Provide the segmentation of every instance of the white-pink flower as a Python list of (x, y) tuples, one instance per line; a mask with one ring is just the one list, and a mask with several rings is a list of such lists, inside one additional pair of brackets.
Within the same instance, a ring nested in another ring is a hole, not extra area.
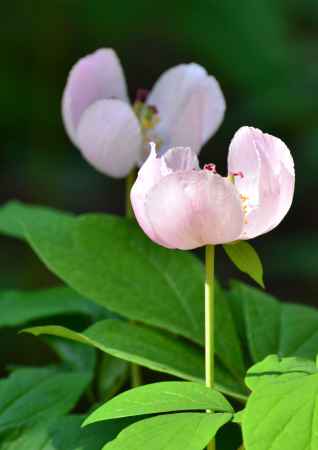
[(129, 101), (125, 79), (119, 59), (113, 49), (100, 49), (78, 61), (71, 70), (64, 92), (62, 102), (62, 115), (66, 130), (74, 145), (78, 147), (83, 155), (97, 170), (114, 177), (122, 177), (127, 175), (131, 169), (145, 159), (145, 147), (151, 141), (156, 141), (161, 151), (176, 146), (190, 145), (197, 154), (207, 140), (214, 134), (222, 121), (225, 109), (225, 101), (219, 85), (214, 77), (208, 75), (204, 68), (194, 63), (177, 65), (162, 74), (147, 97), (139, 102), (137, 109), (132, 107)]
[(169, 150), (162, 156), (158, 156), (153, 145), (150, 155), (140, 170), (131, 192), (131, 201), (137, 220), (144, 231), (153, 241), (168, 248), (191, 249), (209, 244), (221, 244), (243, 239), (250, 239), (270, 231), (280, 223), (290, 208), (293, 199), (295, 178), (293, 159), (287, 147), (280, 139), (250, 127), (241, 127), (231, 141), (228, 158), (229, 176), (223, 177), (216, 173), (215, 166), (210, 164), (200, 171), (197, 155), (189, 148), (176, 147)]

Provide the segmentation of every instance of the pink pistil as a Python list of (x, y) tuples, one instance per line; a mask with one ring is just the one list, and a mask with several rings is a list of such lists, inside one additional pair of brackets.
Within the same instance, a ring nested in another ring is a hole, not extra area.
[(212, 163), (207, 163), (209, 164), (205, 164), (203, 168), (205, 170), (213, 172), (211, 173), (216, 173), (216, 165)]
[(230, 172), (230, 175), (234, 177), (238, 176), (242, 178), (244, 178), (244, 176), (243, 172), (239, 171), (237, 172)]

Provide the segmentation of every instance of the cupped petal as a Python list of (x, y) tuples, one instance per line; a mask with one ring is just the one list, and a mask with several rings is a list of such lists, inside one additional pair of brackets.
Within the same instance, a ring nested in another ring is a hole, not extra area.
[(222, 122), (225, 110), (225, 101), (220, 86), (214, 77), (208, 75), (205, 69), (197, 64), (192, 63), (177, 66), (163, 73), (154, 86), (147, 100), (148, 105), (153, 105), (157, 108), (160, 120), (156, 128), (156, 132), (163, 143), (164, 148), (168, 148), (174, 146), (182, 146), (189, 145), (197, 154), (206, 142), (216, 131)]
[(168, 247), (185, 250), (192, 249), (208, 244), (220, 244), (237, 240), (242, 231), (244, 218), (238, 193), (232, 183), (221, 176), (208, 171), (194, 171), (172, 173), (165, 177), (151, 189), (146, 199), (145, 210), (155, 235), (159, 237), (159, 240), (150, 235), (153, 240)]
[(245, 126), (240, 128), (235, 134), (230, 144), (228, 158), (228, 168), (229, 174), (242, 172), (243, 177), (239, 176), (235, 177), (235, 184), (241, 195), (248, 197), (250, 205), (254, 207), (259, 204), (259, 187), (261, 171), (261, 156), (253, 138), (253, 128)]
[(117, 178), (126, 176), (133, 167), (138, 163), (142, 149), (142, 139), (140, 127), (138, 120), (131, 107), (126, 103), (120, 100), (99, 100), (87, 108), (82, 116), (77, 129), (76, 140), (78, 146), (86, 160), (99, 171), (110, 176)]
[(291, 207), (294, 193), (295, 179), (294, 163), (290, 152), (286, 145), (280, 139), (250, 127), (243, 127), (236, 134), (231, 143), (228, 161), (230, 172), (243, 171), (243, 178), (236, 177), (235, 184), (243, 199), (243, 204), (246, 208), (246, 221), (241, 239), (250, 239), (270, 231), (281, 222)]
[(161, 161), (155, 150), (155, 145), (151, 142), (151, 151), (149, 156), (140, 169), (136, 180), (131, 190), (130, 194), (131, 204), (137, 221), (142, 229), (149, 237), (149, 238), (158, 243), (167, 247), (155, 232), (145, 212), (145, 201), (149, 191), (162, 178), (161, 165)]
[(91, 104), (100, 99), (118, 98), (124, 101), (128, 101), (128, 95), (123, 70), (119, 60), (113, 49), (100, 49), (84, 57), (77, 62), (70, 71), (62, 99), (62, 115), (65, 127), (72, 141), (76, 144), (76, 130), (82, 114)]
[(145, 210), (145, 203), (149, 192), (162, 178), (171, 173), (189, 170), (199, 169), (199, 164), (198, 159), (194, 152), (189, 148), (179, 147), (170, 149), (162, 156), (157, 155), (155, 143), (150, 144), (151, 149), (150, 154), (138, 173), (138, 177), (133, 186), (131, 192), (131, 201), (135, 216), (138, 222), (148, 236), (153, 240), (162, 245), (169, 247), (155, 232), (150, 222)]

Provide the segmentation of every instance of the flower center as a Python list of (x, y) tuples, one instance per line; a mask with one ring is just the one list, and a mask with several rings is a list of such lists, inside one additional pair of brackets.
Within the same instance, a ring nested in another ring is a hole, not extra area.
[(252, 209), (250, 205), (249, 204), (249, 198), (247, 195), (241, 194), (240, 193), (241, 204), (242, 202), (242, 207), (244, 214), (244, 223), (246, 224), (248, 223), (247, 216), (248, 214), (251, 210)]
[[(246, 224), (248, 223), (247, 216), (252, 209), (249, 202), (249, 196), (248, 196), (244, 194), (240, 194), (240, 198), (242, 206), (242, 209), (244, 213), (244, 223)], [(235, 178), (237, 177), (244, 178), (244, 173), (241, 171), (237, 171), (235, 172), (230, 172), (228, 176), (228, 178), (234, 185), (235, 183)]]
[(162, 141), (156, 134), (154, 131), (160, 120), (157, 108), (153, 105), (150, 105), (146, 103), (149, 91), (145, 89), (138, 89), (133, 107), (135, 113), (139, 121), (141, 128), (143, 138), (144, 152), (145, 157), (149, 156), (148, 155), (149, 149), (149, 142), (155, 142), (157, 150), (162, 145)]

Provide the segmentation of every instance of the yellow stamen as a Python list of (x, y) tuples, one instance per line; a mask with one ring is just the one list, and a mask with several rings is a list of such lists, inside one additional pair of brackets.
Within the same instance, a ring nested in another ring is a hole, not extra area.
[(160, 118), (154, 107), (150, 106), (138, 100), (134, 104), (133, 109), (139, 121), (141, 128), (145, 153), (145, 158), (148, 154), (149, 150), (149, 142), (155, 142), (157, 150), (162, 144), (161, 140), (153, 131), (160, 121)]

